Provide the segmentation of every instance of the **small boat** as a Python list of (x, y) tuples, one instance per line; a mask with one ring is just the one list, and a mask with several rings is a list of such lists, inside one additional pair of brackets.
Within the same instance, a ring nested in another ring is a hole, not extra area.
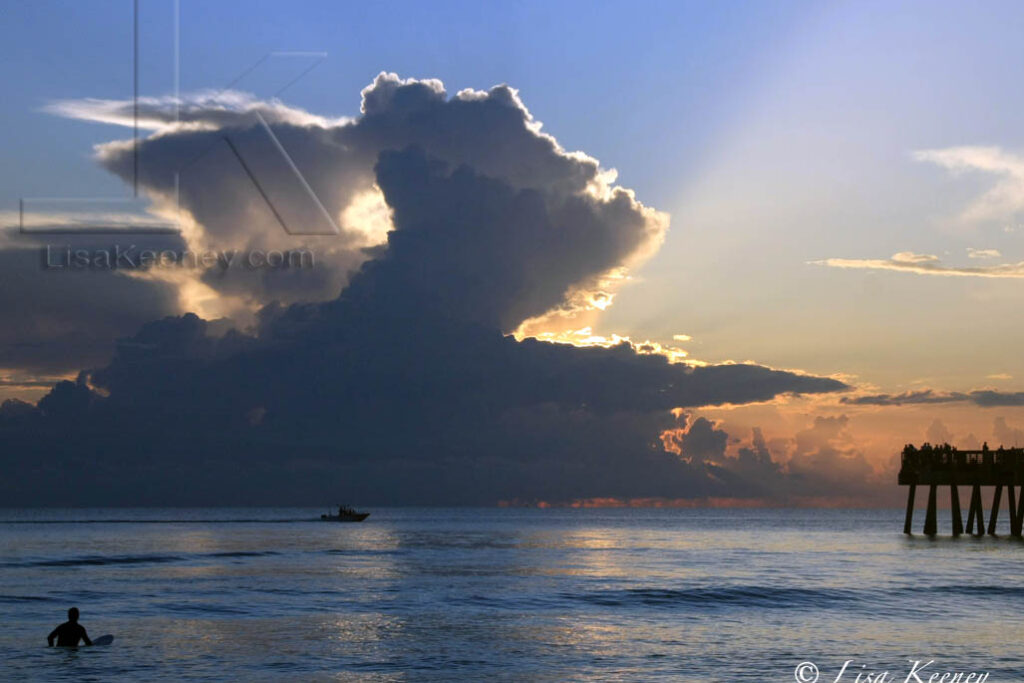
[(370, 513), (359, 512), (348, 506), (338, 505), (338, 515), (329, 513), (320, 515), (321, 521), (344, 522), (360, 522), (366, 519)]

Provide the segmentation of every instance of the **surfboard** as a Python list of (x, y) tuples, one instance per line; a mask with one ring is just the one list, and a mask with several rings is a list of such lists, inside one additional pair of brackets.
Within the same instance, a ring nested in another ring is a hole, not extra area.
[[(99, 646), (110, 645), (114, 640), (114, 636), (110, 634), (106, 634), (92, 640), (92, 646)], [(56, 646), (59, 648), (63, 647), (69, 649), (73, 648), (76, 649), (81, 646), (75, 645), (77, 646)]]

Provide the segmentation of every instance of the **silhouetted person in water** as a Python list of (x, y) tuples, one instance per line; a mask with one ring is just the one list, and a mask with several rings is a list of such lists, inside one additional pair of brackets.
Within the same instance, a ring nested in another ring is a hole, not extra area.
[(77, 646), (80, 640), (84, 641), (85, 645), (90, 646), (94, 643), (89, 639), (84, 627), (78, 623), (79, 611), (75, 606), (68, 610), (68, 621), (58, 626), (51, 632), (47, 638), (49, 646), (53, 646), (55, 638), (58, 646), (69, 646), (73, 647)]

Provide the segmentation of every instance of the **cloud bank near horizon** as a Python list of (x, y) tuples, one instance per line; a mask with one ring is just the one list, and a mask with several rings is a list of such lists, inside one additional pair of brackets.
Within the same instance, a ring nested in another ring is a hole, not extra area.
[[(191, 244), (243, 248), (324, 240), (336, 245), (320, 279), (303, 282), (199, 277), (212, 293), (256, 305), (252, 330), (224, 332), (194, 313), (156, 318), (119, 343), (111, 363), (56, 386), (36, 407), (9, 401), (0, 411), (0, 440), (7, 476), (2, 490), (10, 501), (142, 504), (275, 502), (296, 503), (341, 497), (375, 503), (491, 503), (508, 499), (566, 500), (599, 497), (722, 497), (749, 492), (753, 469), (728, 478), (667, 448), (658, 435), (675, 425), (674, 408), (769, 401), (781, 395), (845, 391), (843, 382), (748, 364), (700, 365), (673, 362), (628, 343), (583, 348), (509, 336), (523, 322), (550, 313), (587, 309), (611, 275), (633, 267), (657, 248), (668, 226), (667, 216), (642, 204), (585, 153), (566, 153), (534, 120), (513, 89), (505, 86), (447, 96), (441, 84), (382, 74), (363, 93), (362, 115), (352, 121), (299, 118), (278, 103), (260, 105), (279, 114), (254, 123), (244, 111), (189, 109), (187, 125), (164, 125), (152, 110), (146, 116), (159, 128), (140, 145), (141, 186), (159, 203), (170, 190), (175, 167), (198, 154), (216, 154), (226, 135), (267, 187), (294, 180), (265, 136), (268, 126), (306, 175), (326, 209), (341, 216), (368, 194), (379, 199), (389, 224), (380, 244), (366, 244), (367, 226), (342, 220), (339, 235), (288, 235), (231, 157), (192, 166), (178, 189), (195, 223), (182, 237)], [(99, 147), (100, 163), (127, 180), (131, 163), (130, 146), (116, 141)], [(277, 210), (302, 217), (305, 194), (282, 191)], [(119, 115), (117, 106), (84, 104), (81, 116), (103, 121)]]
[(967, 403), (982, 407), (1009, 407), (1024, 406), (1024, 392), (1008, 392), (990, 389), (982, 389), (965, 392), (946, 392), (929, 389), (923, 389), (896, 394), (880, 394), (857, 396), (845, 396), (840, 398), (840, 403), (851, 405), (874, 406), (891, 406), (956, 403)]

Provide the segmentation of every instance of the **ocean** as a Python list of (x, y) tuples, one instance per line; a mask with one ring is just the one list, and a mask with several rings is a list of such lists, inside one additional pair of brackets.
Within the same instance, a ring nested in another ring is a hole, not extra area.
[[(506, 680), (539, 681), (857, 681), (903, 681), (917, 663), (921, 681), (933, 672), (988, 674), (988, 681), (1024, 681), (1024, 543), (1008, 538), (904, 537), (901, 510), (735, 509), (374, 509), (366, 523), (321, 523), (316, 509), (206, 509), (0, 510), (0, 680), (132, 681), (179, 680), (301, 681)], [(93, 648), (46, 648), (46, 637), (75, 605), (91, 637), (114, 633), (113, 645)], [(940, 531), (948, 535), (949, 521), (940, 515)]]

